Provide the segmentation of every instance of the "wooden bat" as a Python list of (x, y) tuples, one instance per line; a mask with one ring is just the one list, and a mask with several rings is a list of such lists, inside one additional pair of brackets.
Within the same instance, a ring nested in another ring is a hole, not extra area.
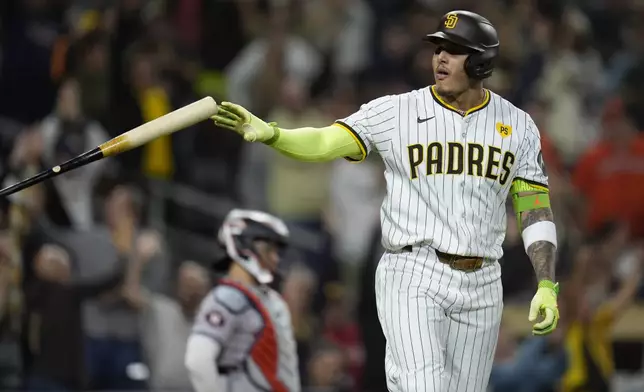
[(7, 196), (67, 172), (107, 157), (114, 156), (141, 146), (158, 137), (176, 132), (208, 119), (217, 113), (217, 104), (212, 97), (207, 97), (145, 123), (106, 142), (93, 149), (75, 157), (59, 165), (19, 182), (0, 191), (0, 197)]

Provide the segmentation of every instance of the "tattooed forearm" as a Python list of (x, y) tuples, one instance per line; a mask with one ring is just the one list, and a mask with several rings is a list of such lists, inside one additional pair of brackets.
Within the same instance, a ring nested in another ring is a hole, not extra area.
[[(555, 276), (555, 270), (556, 248), (552, 243), (545, 241), (538, 241), (529, 246), (527, 253), (533, 265), (536, 275), (538, 281), (545, 280), (554, 280)], [(552, 210), (548, 207), (523, 212), (521, 218), (521, 225), (524, 229), (533, 224), (542, 221), (554, 221)]]

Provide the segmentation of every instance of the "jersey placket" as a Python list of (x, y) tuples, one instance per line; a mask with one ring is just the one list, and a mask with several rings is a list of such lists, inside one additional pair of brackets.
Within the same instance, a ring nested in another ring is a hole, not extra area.
[[(467, 134), (468, 116), (466, 115), (463, 117), (458, 117), (457, 119), (459, 126), (457, 134), (455, 135), (458, 140), (463, 146), (463, 156), (461, 160), (463, 163), (463, 170), (457, 178), (456, 176), (454, 180), (457, 184), (456, 191), (460, 196), (463, 192), (463, 187), (465, 187), (465, 174), (467, 170), (466, 160), (467, 154)], [(462, 203), (458, 203), (454, 207), (459, 209), (460, 218), (465, 219), (465, 210)]]
[[(461, 129), (460, 140), (464, 147), (464, 155), (463, 160), (464, 164), (463, 171), (459, 180), (458, 190), (462, 197), (464, 190), (465, 186), (465, 182), (467, 175), (468, 166), (467, 151), (468, 151), (467, 146), (468, 141), (467, 140), (468, 132), (473, 119), (474, 119), (472, 115), (466, 115), (461, 119)], [(467, 217), (465, 208), (463, 208), (463, 212), (461, 213), (461, 217), (464, 222)]]
[[(463, 226), (463, 231), (467, 238), (463, 243), (466, 247), (465, 252), (469, 254), (472, 250), (471, 245), (472, 237), (472, 233), (470, 229), (471, 221), (472, 217), (467, 217), (467, 207), (472, 207), (465, 199), (466, 183), (468, 179), (469, 162), (468, 155), (468, 134), (470, 131), (475, 132), (471, 128), (475, 126), (477, 113), (465, 115), (462, 120), (463, 123), (460, 137), (464, 146), (464, 166), (462, 175), (459, 182), (458, 190), (460, 193), (459, 197), (462, 202), (463, 211), (461, 214), (461, 222)], [(469, 178), (470, 186), (473, 186), (471, 178)]]
[(462, 171), (453, 177), (454, 185), (452, 189), (454, 193), (452, 196), (453, 202), (452, 204), (454, 216), (457, 223), (456, 227), (458, 240), (458, 249), (455, 249), (455, 253), (463, 252), (462, 245), (468, 242), (463, 236), (468, 234), (465, 228), (467, 218), (466, 211), (462, 198), (465, 181), (467, 166), (466, 162), (467, 152), (467, 136), (469, 120), (468, 115), (463, 116), (459, 115), (453, 115), (454, 125), (454, 140), (463, 146), (463, 156), (459, 157), (462, 165)]

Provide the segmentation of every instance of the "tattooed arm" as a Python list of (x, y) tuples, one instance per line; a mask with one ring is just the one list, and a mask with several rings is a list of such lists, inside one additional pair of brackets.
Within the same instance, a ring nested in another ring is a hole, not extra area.
[[(541, 137), (536, 125), (529, 115), (526, 118), (525, 136), (523, 142), (522, 154), (518, 160), (518, 166), (510, 189), (518, 221), (521, 228), (524, 247), (533, 265), (538, 282), (536, 293), (530, 304), (529, 321), (533, 323), (533, 335), (545, 335), (550, 333), (556, 328), (559, 316), (557, 305), (557, 297), (559, 290), (559, 285), (555, 281), (555, 263), (557, 243), (556, 227), (553, 221), (553, 215), (550, 205), (547, 171), (541, 150)], [(542, 320), (538, 321), (541, 315)]]
[[(555, 281), (556, 246), (550, 242), (542, 240), (534, 242), (527, 248), (526, 252), (532, 262), (535, 272), (538, 281), (546, 280)], [(553, 213), (550, 207), (545, 207), (522, 212), (520, 218), (521, 228), (524, 230), (538, 222), (548, 221), (553, 222), (554, 218)], [(532, 192), (520, 192), (519, 197), (535, 196), (538, 193)]]
[[(533, 328), (533, 335), (545, 335), (550, 333), (556, 328), (559, 316), (557, 305), (558, 285), (555, 281), (555, 267), (557, 239), (547, 188), (527, 190), (525, 188), (534, 186), (518, 180), (513, 186), (513, 196), (514, 204), (522, 231), (522, 236), (526, 251), (533, 265), (538, 282), (538, 287), (530, 307), (529, 320), (534, 323)], [(542, 320), (538, 321), (540, 315)], [(518, 191), (521, 187), (524, 190)]]

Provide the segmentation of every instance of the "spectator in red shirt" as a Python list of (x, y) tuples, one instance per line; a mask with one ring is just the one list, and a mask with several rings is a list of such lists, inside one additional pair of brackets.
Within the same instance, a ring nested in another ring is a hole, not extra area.
[(584, 216), (587, 230), (594, 231), (606, 221), (622, 221), (628, 223), (634, 237), (644, 237), (644, 167), (644, 136), (638, 130), (620, 98), (612, 99), (606, 106), (602, 118), (602, 140), (587, 150), (581, 157), (573, 174), (573, 184), (584, 197), (586, 202)]

